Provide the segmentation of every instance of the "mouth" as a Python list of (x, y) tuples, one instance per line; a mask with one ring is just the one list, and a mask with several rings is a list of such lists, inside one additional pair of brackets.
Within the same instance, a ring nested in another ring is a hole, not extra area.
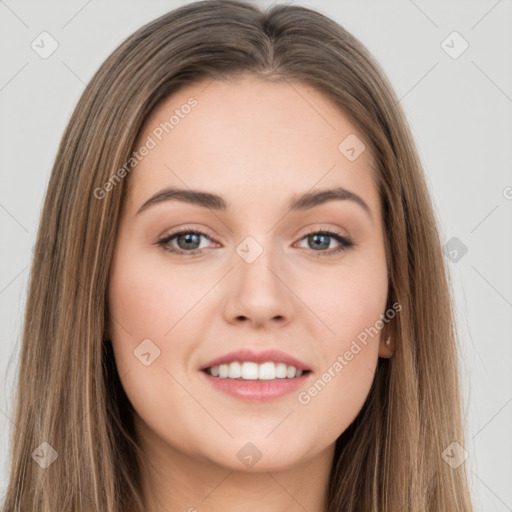
[(291, 394), (307, 384), (312, 371), (308, 369), (298, 369), (294, 366), (282, 362), (278, 363), (268, 361), (261, 363), (250, 361), (231, 361), (233, 362), (203, 368), (200, 372), (204, 377), (207, 384), (224, 395), (228, 395), (242, 401), (249, 402), (268, 402)]
[(203, 369), (202, 371), (215, 378), (220, 379), (228, 379), (242, 381), (269, 381), (285, 379), (295, 379), (312, 372), (310, 370), (297, 368), (295, 366), (280, 362), (278, 363), (270, 361), (259, 363), (251, 361), (234, 361), (229, 363), (211, 366)]
[(199, 368), (206, 384), (225, 395), (229, 395), (240, 400), (262, 402), (276, 399), (290, 394), (306, 384), (313, 372), (304, 362), (293, 356), (277, 349), (269, 349), (261, 351), (247, 347), (223, 355), (208, 362)]

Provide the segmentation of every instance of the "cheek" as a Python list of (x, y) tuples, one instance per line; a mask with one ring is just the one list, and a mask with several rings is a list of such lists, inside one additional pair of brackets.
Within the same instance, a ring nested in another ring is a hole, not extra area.
[[(378, 356), (367, 349), (353, 355), (350, 361), (341, 353), (312, 380), (309, 386), (304, 388), (297, 396), (298, 412), (296, 416), (303, 423), (298, 429), (308, 431), (321, 429), (323, 439), (335, 440), (350, 426), (361, 410), (369, 394), (374, 376)], [(318, 418), (312, 422), (310, 418)]]
[[(120, 376), (128, 375), (124, 388), (132, 401), (144, 408), (148, 408), (147, 397), (151, 396), (158, 400), (154, 393), (155, 389), (170, 391), (176, 387), (167, 370), (178, 378), (186, 372), (186, 362), (195, 348), (195, 342), (178, 343), (174, 341), (190, 338), (190, 323), (197, 314), (198, 303), (205, 292), (205, 284), (194, 275), (178, 269), (170, 270), (166, 264), (158, 264), (143, 251), (132, 250), (125, 245), (125, 250), (119, 250), (114, 260), (110, 277), (109, 298), (111, 335), (116, 362)], [(144, 365), (144, 358), (151, 360), (149, 365)]]
[(336, 300), (329, 304), (329, 315), (332, 330), (342, 343), (341, 349), (348, 342), (354, 339), (364, 342), (379, 339), (379, 329), (375, 330), (381, 315), (385, 311), (387, 295), (387, 287), (385, 282), (379, 286), (374, 279), (361, 279), (349, 278), (340, 283), (340, 290), (336, 295)]
[(155, 411), (160, 411), (163, 424), (170, 424), (172, 418), (170, 414), (175, 403), (182, 403), (187, 400), (186, 394), (171, 376), (175, 376), (181, 382), (183, 378), (183, 371), (178, 365), (188, 357), (190, 346), (180, 343), (171, 343), (175, 337), (179, 339), (184, 333), (180, 330), (185, 323), (180, 323), (187, 310), (191, 309), (197, 298), (190, 286), (182, 293), (178, 293), (187, 282), (178, 272), (166, 277), (162, 267), (158, 267), (141, 254), (132, 253), (128, 250), (120, 251), (114, 261), (110, 277), (109, 298), (109, 307), (111, 314), (111, 328), (114, 356), (123, 387), (130, 401), (139, 415), (144, 418), (154, 421)]
[[(110, 276), (109, 293), (109, 309), (111, 318), (110, 323), (113, 347), (120, 374), (130, 371), (143, 365), (136, 358), (137, 349), (142, 343), (146, 343), (153, 359), (157, 355), (162, 346), (161, 342), (170, 327), (169, 323), (170, 319), (166, 314), (169, 307), (163, 295), (164, 287), (162, 281), (158, 282), (148, 271), (149, 266), (145, 264), (144, 260), (128, 250), (119, 249), (114, 260)], [(154, 346), (149, 343), (143, 340), (151, 340)]]
[(303, 297), (308, 297), (307, 301), (309, 306), (322, 321), (321, 326), (322, 336), (317, 336), (318, 353), (322, 354), (321, 365), (313, 382), (297, 396), (298, 402), (313, 416), (320, 415), (333, 436), (339, 435), (353, 420), (359, 412), (365, 401), (370, 390), (378, 360), (379, 339), (382, 326), (381, 317), (385, 312), (388, 289), (387, 273), (384, 259), (375, 259), (370, 265), (347, 265), (315, 279), (316, 287), (303, 288)]
[(385, 311), (387, 294), (387, 275), (376, 268), (372, 271), (368, 270), (359, 272), (352, 268), (350, 272), (338, 273), (338, 277), (325, 280), (324, 294), (311, 299), (312, 308), (319, 312), (319, 316), (330, 329), (322, 329), (323, 335), (317, 337), (318, 352), (322, 354), (320, 367), (316, 372), (315, 379), (297, 395), (298, 406), (303, 412), (304, 423), (303, 428), (308, 429), (308, 418), (316, 417), (320, 419), (325, 437), (335, 439), (350, 425), (362, 408), (371, 388), (378, 359), (379, 340), (380, 332), (377, 326), (381, 325), (380, 318)]
[(385, 263), (379, 260), (372, 264), (364, 265), (346, 265), (315, 276), (315, 280), (303, 283), (302, 296), (307, 304), (317, 315), (322, 322), (320, 330), (325, 334), (320, 338), (325, 354), (331, 354), (348, 349), (352, 340), (359, 337), (359, 341), (364, 341), (366, 332), (367, 341), (377, 340), (380, 334), (375, 331), (375, 326), (385, 311), (388, 291), (388, 281)]
[[(194, 307), (204, 290), (204, 286), (190, 275), (179, 271), (169, 272), (164, 265), (157, 266), (154, 262), (142, 255), (138, 257), (130, 257), (120, 258), (116, 261), (111, 274), (110, 285), (110, 308), (114, 321), (113, 329), (121, 336), (126, 336), (126, 331), (130, 332), (134, 342), (139, 339), (150, 338), (163, 342), (168, 340), (171, 335), (170, 331), (177, 329), (177, 324), (184, 315)], [(125, 327), (124, 331), (119, 324)]]

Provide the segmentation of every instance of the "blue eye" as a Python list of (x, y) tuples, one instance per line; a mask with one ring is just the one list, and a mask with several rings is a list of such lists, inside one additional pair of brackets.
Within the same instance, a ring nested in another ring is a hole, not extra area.
[[(189, 256), (203, 253), (201, 246), (201, 236), (210, 239), (209, 235), (201, 231), (193, 229), (185, 229), (178, 232), (172, 233), (160, 239), (157, 244), (167, 251), (182, 256)], [(301, 240), (306, 239), (308, 244), (311, 244), (312, 250), (322, 256), (328, 256), (336, 254), (355, 246), (354, 242), (340, 233), (329, 230), (322, 230), (320, 231), (312, 231), (301, 238)], [(340, 245), (336, 248), (329, 251), (321, 250), (316, 250), (328, 248), (330, 244), (330, 239), (336, 240)], [(171, 242), (176, 242), (179, 246), (177, 247)]]
[[(200, 231), (188, 230), (183, 230), (176, 233), (168, 235), (161, 239), (158, 243), (164, 250), (181, 255), (192, 255), (202, 253), (200, 246), (202, 236), (209, 238), (207, 234)], [(178, 249), (170, 243), (175, 240), (178, 244)]]
[[(329, 230), (324, 230), (320, 231), (313, 231), (305, 235), (302, 240), (306, 238), (309, 245), (310, 243), (312, 247), (320, 248), (320, 249), (329, 247), (330, 243), (329, 239), (335, 239), (340, 245), (336, 248), (327, 252), (321, 250), (320, 255), (324, 255), (328, 256), (336, 254), (355, 246), (355, 244), (349, 239), (341, 234), (341, 233)], [(315, 250), (314, 252), (319, 252)]]

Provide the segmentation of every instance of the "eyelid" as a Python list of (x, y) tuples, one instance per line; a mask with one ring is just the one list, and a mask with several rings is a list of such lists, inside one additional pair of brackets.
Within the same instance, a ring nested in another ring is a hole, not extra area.
[[(212, 240), (217, 241), (217, 236), (207, 228), (202, 226), (198, 227), (191, 224), (186, 224), (175, 229), (165, 230), (163, 234), (157, 237), (158, 240), (179, 234), (186, 231), (196, 232), (206, 236)], [(338, 226), (330, 227), (325, 224), (317, 223), (310, 228), (306, 228), (307, 230), (299, 237), (301, 239), (310, 234), (326, 231), (333, 233), (335, 233), (349, 241), (353, 241), (351, 235), (344, 229)], [(305, 228), (301, 228), (294, 233), (292, 238), (296, 239)]]
[(184, 232), (195, 232), (200, 234), (206, 236), (212, 240), (213, 240), (217, 237), (207, 228), (203, 227), (196, 227), (192, 225), (188, 224), (175, 229), (166, 230), (163, 234), (157, 237), (158, 241), (172, 236), (174, 236)]

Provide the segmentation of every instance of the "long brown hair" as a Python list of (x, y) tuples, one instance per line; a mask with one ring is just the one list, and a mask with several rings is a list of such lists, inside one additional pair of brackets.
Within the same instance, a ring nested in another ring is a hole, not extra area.
[[(145, 510), (140, 481), (144, 465), (133, 427), (131, 405), (124, 393), (106, 334), (110, 322), (107, 299), (109, 269), (113, 255), (121, 205), (128, 178), (126, 167), (142, 124), (157, 103), (183, 86), (208, 78), (221, 79), (247, 71), (268, 80), (295, 81), (313, 86), (342, 110), (365, 136), (374, 161), (373, 175), (382, 203), (389, 277), (389, 304), (398, 303), (403, 307), (386, 332), (395, 339), (396, 350), (393, 359), (379, 359), (372, 389), (358, 417), (337, 440), (326, 505), (327, 512), (472, 511), (464, 464), (453, 468), (441, 456), (452, 441), (464, 446), (452, 299), (436, 221), (420, 162), (408, 126), (397, 99), (381, 69), (361, 43), (331, 19), (306, 7), (276, 4), (264, 12), (250, 4), (231, 0), (208, 0), (181, 6), (138, 29), (106, 59), (85, 89), (62, 137), (46, 194), (31, 273), (24, 323), (11, 443), (10, 475), (4, 508), (5, 512), (104, 511)], [(46, 469), (34, 461), (43, 453), (58, 459)]]

